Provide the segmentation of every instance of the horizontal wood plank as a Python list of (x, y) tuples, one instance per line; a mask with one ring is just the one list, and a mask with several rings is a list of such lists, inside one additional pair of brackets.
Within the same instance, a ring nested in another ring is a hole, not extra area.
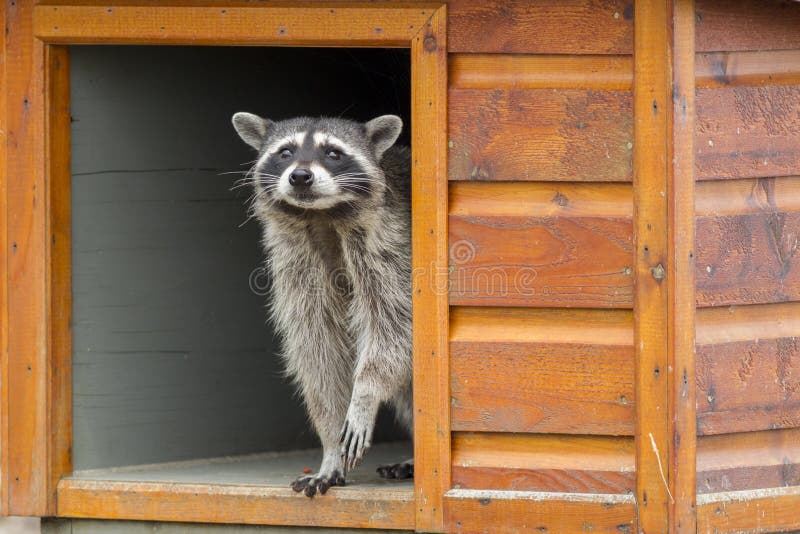
[(711, 306), (764, 303), (800, 300), (800, 254), (797, 249), (800, 236), (800, 177), (785, 177), (726, 181), (702, 182), (697, 185), (696, 206), (697, 211), (696, 264), (697, 302), (698, 306)]
[(800, 49), (800, 6), (794, 1), (758, 0), (696, 0), (696, 50), (701, 51), (771, 50)]
[(699, 180), (786, 176), (800, 175), (800, 108), (797, 104), (800, 99), (800, 85), (771, 85), (760, 87), (730, 87), (710, 89), (698, 89), (696, 99), (697, 118), (695, 134), (696, 159), (695, 164), (696, 175)]
[(63, 517), (213, 523), (232, 523), (319, 526), (354, 528), (414, 529), (414, 498), (412, 490), (333, 488), (331, 495), (310, 499), (287, 488), (198, 484), (100, 481), (63, 479), (58, 486), (58, 516)]
[(800, 365), (800, 303), (792, 303), (724, 308), (708, 308), (697, 311), (697, 361), (696, 368), (698, 433), (708, 435), (785, 428), (800, 427), (800, 375), (795, 371)]
[(775, 50), (767, 51), (722, 52), (701, 53), (696, 55), (695, 67), (696, 83), (698, 88), (715, 88), (735, 86), (800, 85), (800, 50)]
[(449, 16), (448, 34), (449, 52), (492, 53), (594, 54), (631, 54), (633, 47), (633, 4), (624, 0), (568, 0), (555, 3), (544, 0), (450, 0), (448, 4)]
[(581, 532), (633, 532), (635, 528), (636, 513), (633, 495), (550, 493), (454, 489), (444, 494), (446, 532), (463, 533), (487, 533), (498, 534), (528, 532), (574, 533)]
[(469, 89), (451, 88), (449, 94), (449, 176), (451, 180), (502, 181), (630, 181), (632, 176), (633, 120), (630, 91), (614, 91), (521, 89)]
[(624, 493), (633, 491), (635, 463), (632, 438), (626, 437), (488, 433), (456, 433), (453, 437), (453, 484), (455, 488), (580, 493)]
[(627, 184), (495, 183), (451, 183), (449, 228), (450, 250), (450, 303), (459, 305), (630, 307), (632, 300), (631, 264), (632, 260), (631, 189)]
[(584, 434), (632, 435), (634, 419), (632, 313), (621, 310), (574, 310), (471, 308), (456, 308), (451, 310), (451, 429), (458, 431), (520, 432)]
[(800, 486), (759, 490), (749, 490), (698, 495), (697, 503), (698, 525), (698, 532), (721, 534), (764, 533), (793, 531), (800, 528)]
[(158, 44), (296, 46), (409, 46), (411, 40), (436, 10), (436, 4), (422, 3), (393, 7), (370, 4), (323, 5), (310, 3), (291, 6), (283, 4), (267, 7), (238, 2), (230, 2), (211, 6), (203, 2), (182, 2), (154, 5), (150, 3), (118, 1), (96, 5), (79, 2), (52, 2), (34, 7), (34, 35), (46, 42), (60, 44)]
[(698, 439), (697, 452), (697, 493), (708, 493), (791, 486), (800, 486), (800, 428), (710, 436), (703, 436)]
[(449, 58), (449, 83), (451, 88), (481, 89), (583, 89), (621, 91), (631, 91), (633, 80), (633, 65), (631, 56), (623, 55), (585, 55), (579, 56), (557, 55), (473, 54), (451, 54)]

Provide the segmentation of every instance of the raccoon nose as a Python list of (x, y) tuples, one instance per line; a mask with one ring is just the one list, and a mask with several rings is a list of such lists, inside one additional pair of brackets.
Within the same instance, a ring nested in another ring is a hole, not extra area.
[(297, 168), (293, 170), (289, 178), (289, 182), (291, 186), (298, 187), (309, 187), (313, 182), (313, 175), (310, 170), (302, 168)]

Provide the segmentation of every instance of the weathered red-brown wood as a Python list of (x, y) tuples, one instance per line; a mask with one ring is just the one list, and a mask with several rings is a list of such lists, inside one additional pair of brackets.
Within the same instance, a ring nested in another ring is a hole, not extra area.
[(800, 302), (768, 305), (725, 308), (710, 308), (699, 310), (697, 318), (697, 379), (698, 433), (703, 434), (718, 434), (783, 428), (800, 427), (800, 374), (796, 370), (800, 365)]
[(455, 488), (578, 493), (628, 493), (633, 491), (635, 483), (633, 439), (629, 437), (590, 436), (569, 436), (554, 434), (455, 433), (453, 439), (453, 484)]
[(800, 6), (791, 0), (696, 0), (696, 38), (698, 51), (770, 50), (791, 49), (800, 49)]
[(634, 326), (636, 421), (636, 494), (638, 531), (650, 534), (669, 531), (670, 506), (674, 499), (670, 492), (672, 427), (670, 409), (672, 404), (670, 364), (674, 354), (670, 353), (671, 310), (670, 291), (676, 266), (674, 252), (670, 247), (669, 235), (680, 221), (671, 210), (668, 199), (674, 197), (668, 179), (670, 171), (669, 155), (673, 141), (669, 124), (673, 117), (670, 65), (672, 0), (637, 2), (634, 23), (634, 92), (633, 96), (634, 128), (633, 180), (634, 190)]
[(787, 177), (728, 181), (700, 182), (697, 188), (697, 256), (696, 269), (698, 306), (766, 303), (800, 299), (800, 253), (797, 248), (800, 237), (800, 177)]
[(698, 90), (696, 100), (697, 113), (696, 134), (696, 170), (698, 179), (717, 179), (786, 176), (800, 175), (800, 106), (796, 106), (800, 98), (800, 85), (772, 85), (760, 87), (734, 87)]
[(800, 50), (774, 50), (766, 51), (717, 52), (703, 53), (696, 54), (695, 71), (698, 88), (715, 88), (737, 86), (800, 85)]
[(702, 436), (697, 442), (697, 492), (701, 494), (707, 493), (783, 487), (800, 485), (800, 428), (710, 436)]
[(625, 0), (571, 0), (556, 2), (544, 0), (449, 0), (449, 52), (565, 54), (631, 54), (633, 47), (633, 3)]
[(632, 435), (634, 418), (633, 377), (632, 316), (628, 311), (484, 308), (454, 308), (451, 313), (451, 417), (453, 430), (473, 431)]
[(632, 91), (633, 71), (632, 57), (628, 55), (554, 55), (510, 54), (449, 54), (449, 80), (451, 88), (486, 89), (581, 89), (623, 91)]
[(778, 488), (712, 493), (698, 496), (697, 502), (698, 532), (705, 532), (717, 534), (789, 532), (800, 528), (800, 516), (797, 511), (800, 507), (800, 486)]
[(449, 112), (449, 174), (451, 180), (506, 181), (630, 181), (632, 173), (633, 133), (630, 92), (622, 91), (562, 90), (557, 91), (541, 89), (519, 90), (497, 89), (493, 90), (451, 88)]
[(632, 266), (631, 187), (623, 184), (525, 183), (451, 183), (449, 230), (450, 262), (450, 303), (461, 305), (630, 307), (632, 302)]
[(548, 493), (453, 489), (445, 497), (445, 513), (449, 532), (468, 533), (516, 534), (522, 532), (546, 532), (569, 533), (592, 532), (634, 532), (636, 527), (636, 507), (632, 495)]
[(694, 144), (695, 112), (695, 7), (694, 0), (672, 0), (670, 9), (672, 21), (668, 39), (672, 62), (670, 87), (672, 99), (671, 114), (668, 118), (668, 210), (669, 220), (667, 224), (670, 257), (666, 275), (669, 288), (668, 318), (669, 396), (669, 431), (671, 435), (668, 461), (670, 494), (669, 507), (669, 532), (696, 532), (695, 504), (696, 500), (696, 419), (695, 384), (695, 208)]

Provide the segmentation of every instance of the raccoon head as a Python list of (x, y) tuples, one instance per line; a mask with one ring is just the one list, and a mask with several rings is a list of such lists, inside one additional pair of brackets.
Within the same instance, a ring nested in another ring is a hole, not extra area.
[(381, 196), (386, 186), (385, 177), (380, 165), (381, 157), (396, 141), (402, 129), (402, 119), (393, 115), (383, 115), (365, 123), (333, 118), (298, 118), (281, 121), (272, 121), (250, 113), (239, 112), (232, 117), (233, 125), (240, 137), (260, 153), (252, 173), (256, 191), (256, 202), (264, 206), (283, 202), (299, 208), (322, 210), (331, 208), (343, 202), (354, 202)]

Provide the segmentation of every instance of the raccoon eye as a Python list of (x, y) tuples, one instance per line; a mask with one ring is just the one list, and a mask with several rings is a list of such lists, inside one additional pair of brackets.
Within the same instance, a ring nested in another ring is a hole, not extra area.
[(291, 150), (287, 148), (283, 148), (279, 153), (280, 158), (282, 159), (286, 159), (290, 158), (294, 155), (293, 154)]
[(338, 160), (340, 159), (342, 154), (340, 151), (333, 149), (329, 149), (326, 153), (327, 157), (333, 160)]

